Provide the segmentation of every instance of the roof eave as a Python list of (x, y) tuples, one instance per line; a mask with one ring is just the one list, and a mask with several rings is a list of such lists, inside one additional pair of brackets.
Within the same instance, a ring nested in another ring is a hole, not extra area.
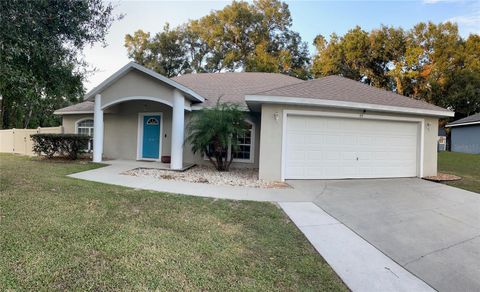
[(403, 107), (373, 104), (331, 100), (322, 99), (276, 96), (248, 95), (244, 97), (247, 104), (252, 107), (256, 104), (267, 103), (276, 104), (302, 105), (349, 109), (372, 110), (370, 111), (387, 112), (408, 114), (441, 117), (454, 117), (454, 112), (447, 110), (440, 111), (417, 108)]
[(63, 115), (84, 114), (92, 114), (95, 112), (91, 111), (70, 111), (66, 112), (58, 111), (54, 111), (53, 115)]
[(446, 127), (453, 127), (464, 126), (473, 125), (480, 124), (480, 121), (475, 121), (473, 122), (469, 122), (454, 124), (448, 124), (444, 126)]
[(195, 92), (191, 89), (177, 82), (158, 73), (154, 71), (144, 67), (134, 62), (130, 62), (101, 83), (86, 94), (85, 99), (88, 100), (93, 100), (96, 94), (102, 91), (113, 83), (118, 79), (127, 74), (131, 69), (136, 69), (146, 74), (167, 84), (181, 91), (185, 94), (190, 97), (192, 101), (200, 102), (204, 102), (206, 99)]

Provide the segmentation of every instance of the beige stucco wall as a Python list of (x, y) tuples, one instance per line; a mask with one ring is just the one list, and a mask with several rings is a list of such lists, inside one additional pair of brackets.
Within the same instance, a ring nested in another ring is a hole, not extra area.
[[(260, 136), (261, 145), (260, 143), (259, 178), (267, 180), (281, 180), (282, 150), (283, 120), (283, 114), (284, 110), (295, 110), (318, 111), (350, 113), (361, 114), (361, 111), (345, 110), (341, 110), (329, 108), (292, 106), (286, 105), (264, 104), (262, 107), (261, 122), (262, 128)], [(388, 113), (381, 113), (369, 112), (365, 115), (376, 115), (400, 117), (422, 118), (425, 120), (424, 139), (423, 175), (426, 176), (436, 175), (437, 171), (437, 147), (438, 125), (438, 118), (422, 117), (410, 115), (403, 115)], [(278, 112), (278, 121), (273, 117)]]
[(63, 115), (62, 120), (62, 124), (64, 128), (64, 133), (75, 133), (76, 129), (76, 122), (84, 119), (89, 118), (93, 119), (93, 114), (71, 114), (69, 115)]
[(133, 160), (137, 159), (138, 129), (139, 113), (160, 113), (162, 117), (161, 132), (161, 155), (170, 155), (171, 151), (172, 111), (171, 107), (160, 103), (149, 101), (130, 101), (115, 105), (110, 114), (105, 114), (104, 119), (104, 158)]
[[(114, 105), (107, 110), (104, 116), (104, 153), (103, 155), (105, 159), (122, 159), (133, 160), (137, 159), (138, 119), (138, 114), (143, 112), (158, 112), (162, 114), (162, 155), (171, 155), (172, 108), (166, 105), (160, 103), (149, 101), (129, 101)], [(232, 163), (232, 167), (247, 168), (258, 168), (259, 163), (260, 143), (260, 114), (248, 114), (246, 118), (254, 124), (255, 137), (254, 140), (254, 163), (240, 162), (236, 162)], [(194, 155), (191, 150), (191, 145), (185, 141), (184, 148), (184, 163), (192, 163), (200, 165), (209, 165), (210, 161), (206, 160), (199, 154)], [(93, 118), (93, 115), (63, 115), (63, 125), (66, 133), (75, 133), (75, 125), (77, 121), (87, 118)], [(194, 112), (185, 111), (185, 127), (187, 126)], [(185, 128), (185, 137), (189, 134)]]
[[(160, 103), (149, 101), (129, 101), (112, 106), (104, 115), (104, 150), (103, 155), (105, 159), (122, 159), (135, 160), (137, 156), (138, 122), (139, 113), (152, 112), (161, 113), (162, 117), (162, 144), (161, 148), (162, 155), (170, 155), (171, 147), (171, 133), (172, 127), (171, 123), (172, 117), (172, 111), (171, 107)], [(76, 122), (88, 117), (93, 118), (93, 115), (63, 115), (63, 125), (66, 133), (75, 133), (75, 126)]]
[(123, 98), (137, 96), (154, 97), (166, 102), (167, 104), (172, 105), (173, 103), (173, 89), (159, 82), (152, 77), (136, 70), (132, 70), (117, 80), (111, 85), (105, 89), (100, 93), (102, 97), (102, 108), (106, 105)]

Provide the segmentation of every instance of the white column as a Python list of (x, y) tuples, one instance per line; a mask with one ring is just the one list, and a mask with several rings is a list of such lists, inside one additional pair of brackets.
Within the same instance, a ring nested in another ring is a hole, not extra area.
[(97, 94), (95, 97), (94, 114), (94, 128), (93, 151), (93, 162), (102, 162), (103, 147), (104, 127), (103, 115), (103, 111), (101, 108), (101, 95)]
[(183, 150), (184, 138), (185, 118), (184, 114), (185, 106), (185, 98), (178, 90), (174, 90), (173, 106), (172, 125), (171, 151), (171, 163), (170, 165), (171, 169), (181, 170), (183, 166)]

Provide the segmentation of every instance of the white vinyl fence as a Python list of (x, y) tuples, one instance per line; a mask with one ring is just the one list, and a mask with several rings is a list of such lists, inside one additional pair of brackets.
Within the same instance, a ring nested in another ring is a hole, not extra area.
[(49, 127), (33, 129), (14, 129), (0, 130), (0, 152), (21, 154), (31, 156), (35, 155), (32, 150), (33, 146), (33, 142), (30, 135), (40, 133), (63, 133), (63, 126), (57, 127)]

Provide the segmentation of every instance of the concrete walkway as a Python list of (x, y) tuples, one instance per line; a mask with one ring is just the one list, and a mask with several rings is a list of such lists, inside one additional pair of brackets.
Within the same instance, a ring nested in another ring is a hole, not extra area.
[(249, 187), (227, 186), (213, 185), (202, 183), (193, 183), (169, 180), (163, 180), (151, 177), (138, 177), (121, 174), (127, 171), (139, 167), (154, 168), (151, 162), (144, 162), (115, 160), (105, 162), (108, 166), (70, 175), (70, 177), (103, 183), (141, 189), (189, 195), (194, 196), (208, 197), (225, 199), (244, 200), (282, 202), (312, 201), (316, 196), (315, 192), (307, 192), (302, 188), (272, 189), (265, 189)]
[(312, 202), (286, 202), (279, 204), (282, 208), (303, 233), (315, 248), (332, 267), (352, 291), (367, 291), (371, 292), (378, 291), (436, 291), (403, 268), (341, 223), (326, 213)]

